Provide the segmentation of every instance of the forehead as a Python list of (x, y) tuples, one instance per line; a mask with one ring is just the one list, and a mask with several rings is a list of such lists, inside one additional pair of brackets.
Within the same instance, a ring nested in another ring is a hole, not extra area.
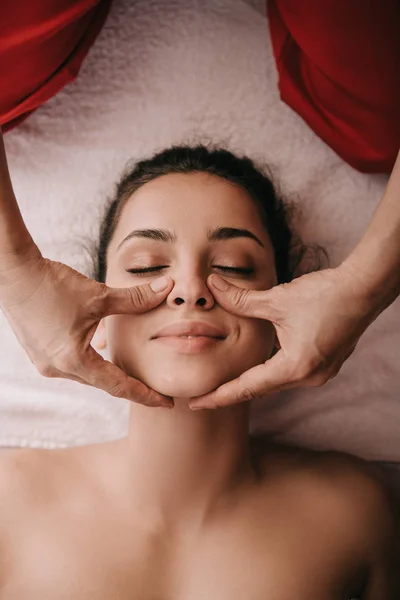
[(262, 221), (256, 204), (246, 190), (217, 176), (206, 173), (191, 173), (189, 174), (167, 174), (147, 183), (134, 192), (123, 208), (114, 237), (115, 243), (129, 233), (132, 228), (164, 228), (176, 231), (178, 236), (195, 228), (197, 232), (218, 226), (244, 228), (251, 228), (263, 241), (267, 242), (268, 236)]

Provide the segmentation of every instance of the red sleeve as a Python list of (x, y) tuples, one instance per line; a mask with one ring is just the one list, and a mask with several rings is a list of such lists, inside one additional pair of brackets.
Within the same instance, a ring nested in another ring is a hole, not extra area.
[(322, 139), (346, 161), (356, 169), (366, 172), (391, 172), (400, 144), (400, 1), (393, 0), (267, 0), (268, 16), (273, 48), (278, 72), (280, 94), (283, 101), (299, 114)]
[(77, 76), (82, 62), (105, 21), (112, 0), (6, 0), (0, 3), (0, 123), (5, 131), (13, 127)]

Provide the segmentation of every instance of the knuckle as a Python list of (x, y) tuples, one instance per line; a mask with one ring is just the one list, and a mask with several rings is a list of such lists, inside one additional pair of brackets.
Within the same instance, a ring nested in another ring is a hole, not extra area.
[(112, 313), (112, 308), (114, 303), (113, 290), (104, 284), (102, 284), (103, 287), (99, 289), (98, 293), (92, 296), (90, 303), (87, 306), (87, 315), (93, 318), (97, 318), (101, 315), (108, 315)]
[(314, 355), (300, 361), (297, 366), (296, 373), (296, 377), (301, 380), (307, 380), (315, 378), (319, 376), (323, 367), (323, 363), (319, 357)]
[(124, 393), (123, 387), (119, 384), (109, 384), (107, 387), (107, 393), (108, 393), (112, 396), (118, 398), (125, 398), (127, 397)]
[(287, 361), (287, 368), (286, 373), (287, 373), (286, 377), (288, 381), (294, 382), (298, 382), (302, 381), (309, 375), (309, 371), (306, 368), (302, 360), (297, 357)]
[(327, 377), (325, 383), (329, 380), (332, 379), (337, 376), (341, 368), (342, 364), (342, 362), (331, 367), (329, 371), (326, 373)]
[(313, 374), (312, 376), (308, 378), (307, 382), (310, 387), (318, 387), (324, 385), (331, 377), (331, 375), (326, 371), (321, 371), (321, 372)]
[(241, 309), (245, 309), (248, 303), (248, 290), (239, 288), (236, 288), (232, 293), (232, 298), (233, 302), (237, 308)]
[(211, 410), (218, 409), (226, 407), (226, 401), (222, 400), (224, 399), (217, 398), (212, 401), (212, 404), (207, 405), (207, 409)]
[(304, 383), (312, 380), (319, 372), (322, 363), (314, 357), (305, 358), (301, 352), (299, 356), (296, 352), (295, 356), (288, 358), (287, 365), (287, 380), (296, 383)]
[(76, 349), (71, 349), (59, 354), (53, 359), (52, 364), (53, 369), (59, 373), (70, 375), (78, 375), (81, 370), (82, 361), (76, 354)]
[(323, 368), (324, 370), (325, 362), (321, 356), (316, 355), (312, 355), (306, 360), (305, 365), (305, 369), (308, 373), (310, 375), (315, 376), (313, 375), (318, 375)]
[(35, 365), (37, 369), (40, 374), (41, 375), (47, 378), (57, 377), (58, 370), (55, 367), (55, 366), (49, 363), (41, 363), (39, 364), (35, 364)]
[(135, 308), (140, 310), (145, 309), (148, 302), (148, 300), (143, 286), (134, 286), (136, 287), (127, 288), (127, 293), (129, 293), (131, 298), (132, 304)]
[(290, 284), (286, 283), (281, 283), (277, 285), (276, 285), (269, 290), (269, 294), (274, 297), (274, 299), (278, 305), (282, 301), (287, 298), (287, 289)]
[(114, 397), (118, 398), (122, 398), (132, 400), (132, 392), (128, 384), (128, 377), (123, 372), (118, 375), (114, 372), (111, 376), (111, 372), (105, 383), (104, 389), (108, 393)]
[(247, 385), (241, 390), (241, 400), (249, 402), (258, 398), (259, 398), (259, 394), (251, 387)]

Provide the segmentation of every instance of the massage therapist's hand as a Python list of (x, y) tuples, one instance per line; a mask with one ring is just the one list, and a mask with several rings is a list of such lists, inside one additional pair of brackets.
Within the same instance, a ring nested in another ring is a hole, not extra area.
[(154, 291), (149, 284), (128, 288), (112, 288), (88, 278), (64, 264), (44, 258), (25, 225), (14, 192), (9, 172), (2, 134), (0, 127), (0, 306), (18, 339), (41, 374), (47, 377), (67, 378), (99, 388), (114, 396), (132, 400), (150, 406), (173, 406), (173, 401), (148, 388), (142, 383), (130, 377), (115, 365), (101, 357), (90, 344), (99, 322), (103, 317), (113, 314), (132, 314), (145, 312), (159, 305), (166, 297), (172, 287), (172, 280), (167, 278), (165, 288)]
[[(190, 403), (190, 407), (214, 408), (257, 398), (296, 386), (320, 386), (337, 374), (343, 363), (353, 351), (360, 337), (367, 328), (400, 294), (400, 152), (383, 196), (365, 233), (353, 251), (339, 267), (307, 274), (290, 282), (265, 291), (255, 291), (238, 288), (215, 274), (209, 278), (209, 286), (218, 303), (228, 311), (238, 315), (270, 320), (275, 327), (279, 350), (270, 360), (247, 371), (237, 379), (225, 384), (206, 396), (196, 398)], [(213, 281), (226, 282), (226, 290), (218, 290)]]
[[(192, 400), (189, 407), (216, 408), (258, 398), (286, 389), (298, 386), (320, 386), (337, 374), (344, 361), (349, 357), (362, 333), (376, 316), (367, 300), (360, 291), (363, 287), (359, 276), (347, 266), (338, 267), (304, 275), (287, 284), (279, 285), (265, 291), (257, 291), (239, 288), (217, 275), (211, 275), (208, 284), (219, 305), (233, 314), (271, 321), (276, 331), (279, 349), (275, 355), (264, 363), (253, 367), (238, 378), (223, 385), (209, 394)], [(227, 289), (223, 290), (216, 287), (224, 284)]]
[(155, 307), (163, 301), (172, 287), (172, 280), (166, 277), (165, 287), (159, 291), (153, 291), (149, 284), (128, 288), (112, 288), (88, 278), (62, 263), (43, 258), (36, 245), (32, 244), (23, 254), (0, 257), (0, 306), (18, 339), (41, 374), (47, 377), (68, 378), (103, 390), (114, 396), (136, 401), (148, 406), (173, 405), (172, 401), (148, 388), (142, 383), (130, 377), (115, 365), (101, 357), (90, 344), (100, 319), (111, 314), (132, 314), (145, 312)]

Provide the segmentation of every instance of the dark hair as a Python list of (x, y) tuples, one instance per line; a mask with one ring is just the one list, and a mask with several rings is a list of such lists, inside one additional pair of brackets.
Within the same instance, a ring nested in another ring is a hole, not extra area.
[[(96, 250), (95, 280), (105, 282), (107, 266), (107, 249), (115, 231), (122, 211), (127, 201), (136, 190), (148, 182), (166, 174), (202, 172), (211, 174), (233, 183), (246, 190), (256, 204), (273, 246), (278, 283), (290, 282), (294, 277), (296, 271), (308, 251), (317, 247), (305, 246), (289, 225), (288, 208), (279, 196), (270, 176), (255, 165), (254, 161), (246, 156), (240, 157), (221, 147), (214, 147), (201, 144), (194, 146), (184, 145), (174, 146), (157, 153), (150, 158), (139, 162), (125, 174), (117, 185), (115, 196), (107, 207), (101, 224), (99, 241)], [(320, 266), (314, 265), (310, 271)], [(318, 252), (322, 249), (317, 246)]]

